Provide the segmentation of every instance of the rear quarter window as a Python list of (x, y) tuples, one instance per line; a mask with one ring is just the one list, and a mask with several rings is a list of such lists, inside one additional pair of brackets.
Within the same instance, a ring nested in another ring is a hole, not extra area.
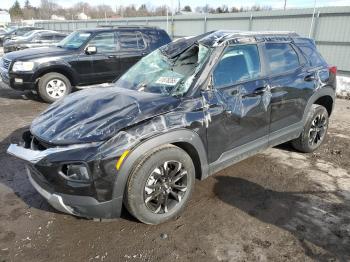
[(268, 66), (272, 74), (281, 74), (297, 68), (300, 66), (299, 58), (297, 53), (291, 45), (287, 43), (265, 43), (265, 54)]
[(141, 33), (139, 32), (133, 32), (128, 31), (124, 32), (118, 32), (118, 39), (119, 45), (121, 50), (141, 50), (145, 49), (146, 45), (143, 38)]
[(315, 67), (321, 66), (326, 64), (326, 62), (318, 51), (314, 43), (310, 40), (306, 40), (304, 41), (295, 43), (297, 46), (301, 51), (307, 60), (310, 65), (310, 66)]

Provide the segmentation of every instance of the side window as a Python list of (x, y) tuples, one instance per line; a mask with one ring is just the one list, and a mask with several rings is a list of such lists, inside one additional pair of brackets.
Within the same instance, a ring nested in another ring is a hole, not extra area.
[(55, 41), (60, 41), (66, 37), (65, 35), (55, 35), (54, 38)]
[(325, 60), (323, 58), (317, 50), (315, 45), (313, 43), (309, 42), (304, 42), (302, 43), (296, 43), (296, 44), (300, 49), (307, 59), (312, 67), (315, 67), (320, 66), (326, 64)]
[(223, 55), (214, 70), (213, 75), (214, 86), (216, 87), (233, 85), (234, 84), (241, 81), (244, 81), (258, 78), (260, 75), (261, 69), (258, 49), (257, 45), (238, 45), (229, 47), (225, 50)]
[(124, 31), (126, 32), (118, 32), (118, 38), (121, 51), (122, 50), (129, 50), (133, 49), (134, 50), (136, 49), (141, 50), (145, 48), (146, 46), (141, 33), (139, 32), (130, 32)]
[(290, 70), (295, 69), (300, 65), (298, 56), (297, 54), (291, 45), (286, 43), (266, 43), (265, 46), (266, 55), (267, 63), (271, 70), (272, 74), (278, 74), (286, 72)]
[(88, 45), (95, 46), (97, 47), (97, 53), (103, 53), (112, 52), (116, 51), (116, 45), (115, 36), (114, 32), (104, 32), (106, 33), (101, 33), (92, 38), (89, 42)]
[(42, 34), (40, 33), (35, 34), (32, 38), (32, 41), (38, 41), (42, 40)]
[(53, 39), (53, 35), (41, 35), (40, 38), (40, 40), (47, 40), (45, 41), (49, 40), (52, 40)]

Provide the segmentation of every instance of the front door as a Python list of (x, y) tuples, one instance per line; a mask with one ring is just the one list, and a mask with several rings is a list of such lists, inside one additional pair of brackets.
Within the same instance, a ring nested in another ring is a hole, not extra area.
[(267, 79), (263, 77), (263, 72), (260, 60), (259, 49), (256, 44), (239, 45), (229, 46), (225, 49), (221, 58), (215, 67), (212, 74), (213, 82), (213, 95), (208, 98), (209, 112), (211, 120), (209, 123), (207, 132), (209, 163), (226, 161), (233, 157), (237, 157), (241, 155), (247, 154), (255, 149), (267, 146), (268, 138), (270, 92)]

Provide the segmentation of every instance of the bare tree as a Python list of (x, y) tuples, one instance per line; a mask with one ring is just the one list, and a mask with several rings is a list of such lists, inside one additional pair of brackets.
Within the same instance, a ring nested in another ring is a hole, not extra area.
[(51, 0), (41, 0), (41, 2), (39, 10), (39, 17), (42, 19), (49, 19), (55, 12), (61, 8), (58, 4), (55, 3)]
[(167, 8), (164, 4), (163, 6), (160, 6), (156, 7), (154, 14), (158, 16), (166, 16), (168, 8), (167, 10)]

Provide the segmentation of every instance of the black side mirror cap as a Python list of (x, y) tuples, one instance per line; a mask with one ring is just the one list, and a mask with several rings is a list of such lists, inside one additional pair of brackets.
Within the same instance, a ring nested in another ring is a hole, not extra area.
[(97, 47), (95, 46), (87, 46), (85, 49), (85, 53), (88, 55), (94, 54), (97, 53)]

